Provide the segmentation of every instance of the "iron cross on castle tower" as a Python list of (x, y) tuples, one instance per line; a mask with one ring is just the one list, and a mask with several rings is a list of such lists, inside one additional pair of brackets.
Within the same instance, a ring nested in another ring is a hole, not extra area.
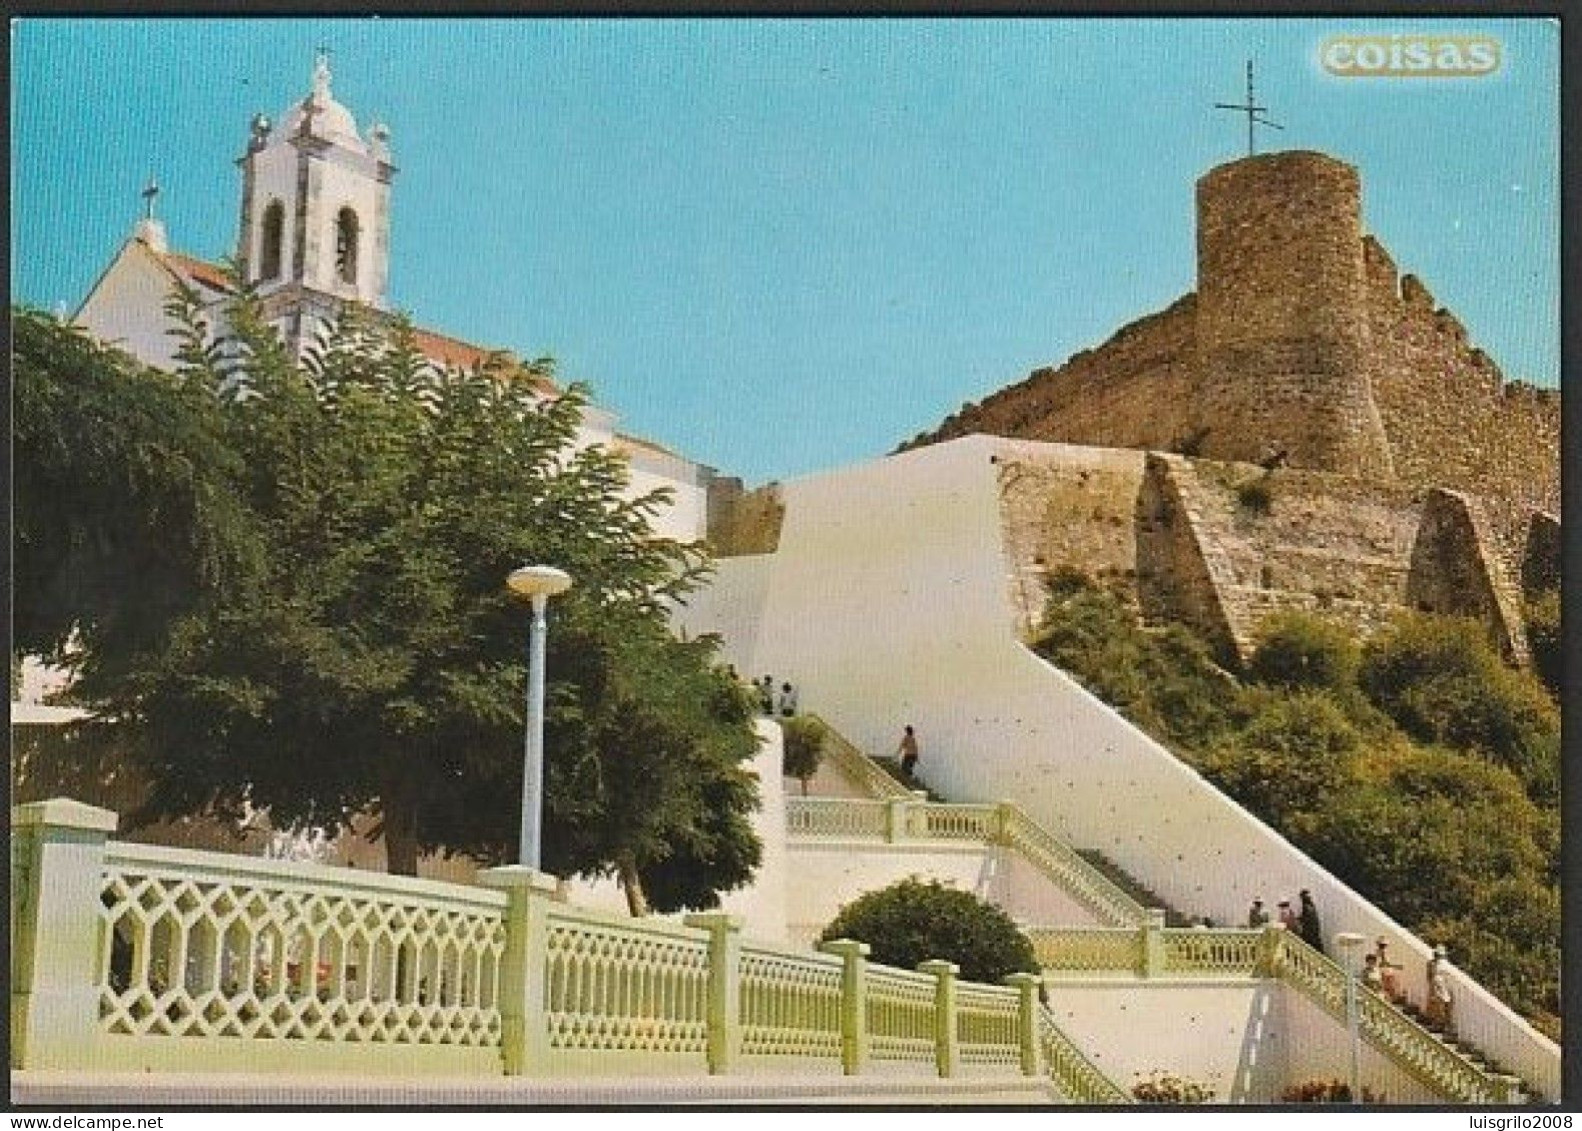
[(1248, 156), (1253, 156), (1256, 152), (1254, 127), (1260, 125), (1282, 130), (1284, 127), (1264, 116), (1268, 108), (1257, 105), (1254, 97), (1253, 62), (1249, 59), (1246, 64), (1246, 102), (1242, 104), (1215, 103), (1215, 108), (1245, 113), (1247, 117)]

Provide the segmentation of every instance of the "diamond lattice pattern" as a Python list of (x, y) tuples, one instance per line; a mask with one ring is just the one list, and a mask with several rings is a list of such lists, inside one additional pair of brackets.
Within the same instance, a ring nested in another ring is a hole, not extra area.
[(500, 911), (400, 893), (327, 893), (259, 879), (202, 879), (171, 869), (111, 865), (102, 884), (101, 917), (108, 942), (101, 955), (99, 983), (101, 1028), (116, 1034), (498, 1047), (501, 1028), (497, 997), (506, 926)]

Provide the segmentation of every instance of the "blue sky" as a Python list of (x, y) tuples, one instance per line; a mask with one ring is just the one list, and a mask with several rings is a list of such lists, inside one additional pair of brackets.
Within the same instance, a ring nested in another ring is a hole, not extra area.
[[(233, 250), (241, 154), (254, 112), (276, 116), (308, 90), (315, 46), (332, 49), (335, 94), (365, 126), (376, 116), (389, 124), (398, 172), (392, 206), (391, 300), (426, 325), (527, 356), (554, 355), (563, 377), (585, 379), (627, 427), (755, 484), (878, 456), (967, 402), (1101, 341), (1125, 324), (1194, 287), (1193, 181), (1210, 167), (1245, 153), (1244, 123), (1211, 104), (1241, 99), (1246, 58), (1257, 59), (1260, 98), (1286, 129), (1264, 136), (1265, 148), (1319, 148), (1361, 167), (1367, 227), (1461, 319), (1510, 377), (1559, 383), (1558, 26), (1550, 20), (1419, 20), (1384, 20), (392, 20), (23, 20), (12, 24), (13, 294), (17, 302), (74, 308), (134, 225), (150, 173), (164, 186), (159, 208), (176, 249), (215, 259)], [(1363, 32), (1490, 33), (1505, 47), (1501, 71), (1480, 79), (1339, 79), (1320, 69), (1316, 49), (1329, 34)]]

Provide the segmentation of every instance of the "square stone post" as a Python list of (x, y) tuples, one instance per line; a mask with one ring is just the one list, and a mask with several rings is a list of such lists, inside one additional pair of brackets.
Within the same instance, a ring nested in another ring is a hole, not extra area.
[(1282, 958), (1282, 947), (1287, 929), (1277, 925), (1271, 924), (1265, 926), (1260, 941), (1260, 950), (1256, 972), (1257, 976), (1264, 978), (1271, 978), (1277, 976)]
[(508, 898), (506, 917), (506, 943), (499, 974), (499, 1006), (502, 1023), (502, 1057), (505, 1075), (537, 1075), (546, 1072), (549, 1048), (547, 1021), (547, 960), (548, 914), (559, 881), (553, 876), (523, 865), (512, 865), (480, 871), (478, 878), (480, 885), (504, 891)]
[(686, 925), (706, 929), (709, 933), (709, 970), (707, 1020), (707, 1061), (709, 1074), (720, 1075), (731, 1073), (741, 1054), (740, 982), (741, 917), (721, 912), (706, 912), (686, 915), (683, 920)]
[(939, 1077), (950, 1077), (955, 1075), (959, 1066), (959, 1047), (957, 1033), (956, 981), (960, 968), (956, 963), (937, 959), (922, 962), (918, 968), (920, 972), (931, 974), (936, 978), (935, 1015), (936, 1061)]
[(1004, 981), (1018, 991), (1019, 1007), (1018, 1020), (1021, 1072), (1027, 1076), (1041, 1076), (1039, 1030), (1039, 1006), (1037, 991), (1042, 979), (1039, 975), (1026, 972), (1016, 972), (1007, 976)]
[(99, 968), (105, 949), (99, 913), (108, 838), (118, 825), (116, 813), (62, 798), (22, 805), (13, 811), (13, 889), (15, 900), (12, 909), (11, 1068), (49, 1070), (91, 1067), (98, 1033)]
[(994, 829), (994, 839), (1001, 844), (1009, 843), (1011, 836), (1011, 831), (1018, 815), (1018, 807), (1012, 802), (1002, 800), (997, 802)]
[(844, 1075), (859, 1075), (865, 1070), (869, 1056), (869, 1038), (866, 1003), (866, 984), (867, 958), (871, 948), (864, 942), (848, 939), (838, 939), (819, 943), (818, 950), (838, 956), (843, 959), (841, 1005), (842, 1062)]
[(1141, 928), (1142, 960), (1141, 976), (1145, 978), (1156, 977), (1163, 972), (1164, 960), (1163, 931), (1165, 924), (1165, 911), (1157, 908), (1145, 909), (1145, 918)]
[(891, 798), (888, 803), (886, 834), (886, 843), (893, 843), (909, 836), (909, 815), (915, 800), (908, 798)]

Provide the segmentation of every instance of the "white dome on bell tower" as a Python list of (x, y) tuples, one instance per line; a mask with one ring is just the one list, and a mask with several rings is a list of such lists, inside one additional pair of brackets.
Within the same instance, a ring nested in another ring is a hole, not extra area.
[(388, 128), (376, 124), (363, 139), (353, 114), (332, 96), (329, 60), (322, 52), (316, 59), (310, 93), (287, 109), (277, 124), (255, 116), (246, 153), (237, 161), (244, 171), (238, 256), (246, 277), (265, 298), (278, 293), (313, 306), (316, 314), (333, 316), (336, 302), (356, 301), (381, 309), (386, 306), (390, 186), (395, 170), (390, 161)]

